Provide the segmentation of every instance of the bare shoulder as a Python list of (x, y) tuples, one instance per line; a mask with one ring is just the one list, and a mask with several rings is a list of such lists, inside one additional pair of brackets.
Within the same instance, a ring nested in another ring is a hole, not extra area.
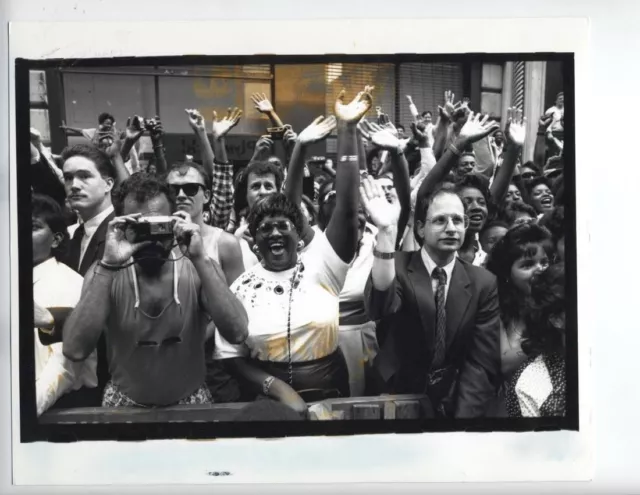
[(218, 242), (218, 246), (221, 251), (229, 252), (233, 250), (241, 250), (239, 241), (233, 234), (223, 231), (220, 228), (221, 231), (219, 235)]

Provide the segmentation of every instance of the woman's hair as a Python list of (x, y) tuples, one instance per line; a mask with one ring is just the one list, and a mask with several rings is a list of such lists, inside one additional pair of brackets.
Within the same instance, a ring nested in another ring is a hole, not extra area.
[(524, 316), (526, 327), (521, 345), (523, 352), (529, 356), (533, 356), (543, 353), (562, 353), (564, 348), (563, 339), (564, 328), (560, 329), (553, 325), (552, 321), (558, 321), (557, 317), (563, 316), (566, 310), (565, 299), (565, 263), (559, 263), (551, 266), (544, 272), (532, 278), (531, 290)]
[(31, 202), (31, 215), (45, 222), (53, 234), (62, 234), (62, 240), (56, 248), (52, 248), (51, 251), (56, 260), (61, 261), (65, 256), (67, 252), (70, 237), (68, 231), (63, 210), (59, 204), (49, 196), (41, 194), (33, 194)]
[(248, 207), (247, 199), (248, 185), (248, 180), (251, 173), (260, 176), (271, 174), (275, 177), (276, 190), (280, 192), (284, 178), (282, 169), (270, 162), (266, 161), (255, 161), (249, 163), (248, 166), (239, 173), (235, 181), (234, 205), (234, 209), (238, 218), (240, 218), (240, 212)]
[(486, 176), (474, 173), (470, 173), (456, 181), (454, 191), (461, 196), (462, 190), (466, 188), (474, 188), (480, 191), (484, 198), (488, 212), (487, 221), (493, 220), (497, 212), (497, 206), (493, 201), (489, 187), (489, 180)]
[(564, 207), (560, 206), (554, 208), (554, 209), (545, 213), (538, 222), (539, 225), (548, 229), (552, 235), (554, 243), (557, 242), (565, 236), (566, 230), (565, 226)]
[(304, 217), (300, 208), (288, 199), (286, 195), (278, 192), (267, 196), (262, 199), (254, 205), (250, 212), (247, 220), (252, 237), (256, 238), (256, 232), (259, 224), (265, 217), (272, 216), (284, 216), (290, 220), (294, 225), (298, 235), (302, 235), (302, 231), (304, 224)]
[(509, 225), (512, 226), (516, 219), (516, 215), (519, 213), (525, 213), (529, 215), (534, 219), (536, 219), (538, 214), (534, 208), (530, 205), (525, 203), (519, 202), (513, 202), (507, 205), (508, 204), (503, 205), (499, 214), (499, 218)]
[(171, 206), (171, 212), (175, 211), (175, 198), (165, 180), (146, 173), (137, 173), (131, 175), (112, 191), (112, 202), (116, 216), (123, 216), (125, 199), (131, 195), (138, 204), (144, 203), (161, 195), (165, 195)]
[(520, 258), (533, 255), (537, 249), (537, 245), (541, 245), (550, 258), (554, 250), (550, 232), (546, 229), (535, 224), (523, 224), (511, 228), (500, 241), (496, 243), (492, 251), (488, 256), (486, 268), (497, 277), (500, 307), (503, 320), (508, 321), (518, 317), (521, 312), (525, 297), (511, 286), (511, 270), (514, 263)]
[(109, 157), (106, 153), (96, 146), (92, 144), (79, 144), (67, 147), (61, 152), (61, 160), (63, 164), (69, 159), (76, 156), (84, 157), (94, 163), (97, 170), (104, 179), (109, 178), (115, 180), (116, 176), (116, 170)]

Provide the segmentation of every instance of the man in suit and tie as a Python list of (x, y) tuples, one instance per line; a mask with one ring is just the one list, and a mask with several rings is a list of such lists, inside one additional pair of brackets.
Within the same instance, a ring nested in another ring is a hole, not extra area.
[(373, 269), (365, 291), (365, 305), (372, 320), (386, 319), (389, 331), (373, 365), (386, 393), (426, 394), (429, 399), (426, 409), (427, 416), (464, 418), (482, 417), (498, 386), (500, 365), (499, 335), (500, 327), (497, 285), (495, 277), (484, 269), (465, 262), (457, 257), (457, 251), (462, 245), (468, 223), (463, 203), (454, 190), (438, 189), (416, 208), (415, 227), (416, 238), (422, 243), (422, 249), (414, 252), (394, 252), (400, 208), (396, 197), (389, 203), (379, 185), (366, 180), (361, 188), (362, 201), (378, 231)]
[(114, 217), (114, 211), (111, 201), (111, 191), (115, 182), (116, 170), (106, 153), (94, 146), (82, 144), (67, 148), (62, 152), (64, 187), (70, 207), (77, 212), (82, 222), (69, 227), (71, 241), (67, 260), (67, 264), (83, 276), (95, 260), (101, 259), (104, 249), (104, 243), (108, 224)]
[[(93, 145), (83, 144), (65, 148), (61, 155), (65, 193), (70, 206), (79, 216), (82, 221), (68, 228), (71, 239), (64, 263), (84, 277), (89, 268), (93, 263), (102, 258), (104, 251), (104, 246), (109, 223), (115, 216), (111, 200), (111, 191), (115, 183), (116, 171), (108, 155)], [(97, 347), (98, 361), (97, 365), (98, 387), (94, 389), (84, 388), (64, 396), (56, 403), (56, 407), (69, 407), (100, 406), (102, 391), (109, 379), (108, 365), (105, 338), (101, 337)], [(56, 332), (56, 335), (47, 335), (47, 341), (61, 341), (63, 334)]]

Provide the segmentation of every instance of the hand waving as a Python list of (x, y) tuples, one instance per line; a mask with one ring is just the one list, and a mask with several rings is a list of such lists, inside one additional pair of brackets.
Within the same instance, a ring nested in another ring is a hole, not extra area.
[(188, 116), (190, 126), (194, 132), (205, 132), (205, 123), (203, 117), (197, 109), (184, 109)]
[(488, 122), (489, 116), (485, 115), (481, 120), (481, 114), (476, 114), (475, 117), (473, 112), (471, 112), (466, 122), (460, 131), (458, 138), (467, 144), (471, 144), (482, 139), (498, 128), (499, 128), (499, 124), (494, 121)]
[(297, 140), (303, 145), (309, 145), (320, 141), (324, 139), (336, 128), (337, 124), (335, 116), (331, 116), (325, 119), (324, 116), (319, 116), (297, 136)]
[(505, 135), (508, 142), (520, 147), (524, 145), (525, 137), (526, 118), (523, 118), (523, 113), (521, 109), (517, 108), (508, 108), (507, 113), (507, 123), (505, 127)]
[(142, 135), (145, 131), (142, 120), (139, 116), (136, 115), (132, 118), (128, 118), (125, 129), (125, 139), (134, 142), (138, 140)]
[(396, 194), (391, 194), (389, 200), (381, 186), (373, 177), (369, 176), (361, 181), (360, 190), (360, 196), (363, 207), (376, 227), (382, 229), (398, 226), (397, 225), (400, 216), (401, 208)]
[(267, 97), (265, 93), (259, 94), (261, 93), (254, 93), (251, 98), (254, 103), (255, 103), (255, 107), (259, 112), (264, 114), (269, 113), (275, 111), (271, 103)]
[(373, 103), (371, 92), (374, 88), (374, 86), (365, 86), (364, 91), (360, 92), (349, 104), (344, 104), (345, 90), (342, 90), (338, 96), (335, 105), (335, 114), (338, 119), (346, 123), (356, 124), (362, 118), (371, 107)]
[(372, 141), (373, 144), (383, 149), (392, 150), (396, 150), (401, 146), (401, 142), (395, 134), (389, 129), (374, 123), (371, 123), (366, 120), (362, 122), (361, 131), (366, 138)]
[(233, 109), (229, 108), (226, 116), (219, 120), (218, 119), (216, 110), (213, 113), (213, 120), (212, 129), (214, 137), (217, 139), (223, 138), (230, 130), (238, 124), (243, 111), (235, 107)]

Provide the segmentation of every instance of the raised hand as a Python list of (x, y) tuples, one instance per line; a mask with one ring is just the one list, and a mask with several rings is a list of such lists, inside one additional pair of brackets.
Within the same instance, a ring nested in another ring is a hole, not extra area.
[(414, 103), (412, 99), (412, 96), (410, 95), (406, 95), (406, 99), (408, 100), (409, 105), (415, 104)]
[(223, 138), (230, 130), (238, 124), (243, 111), (235, 107), (233, 109), (229, 108), (226, 116), (219, 120), (216, 111), (213, 112), (213, 120), (212, 129), (214, 138), (219, 139)]
[(109, 222), (105, 243), (105, 247), (102, 261), (107, 264), (114, 266), (120, 266), (127, 262), (135, 252), (151, 243), (150, 241), (135, 243), (128, 240), (125, 234), (127, 227), (135, 224), (142, 214), (140, 213), (130, 215), (117, 217)]
[(323, 116), (319, 116), (297, 136), (297, 141), (303, 145), (309, 145), (320, 141), (324, 139), (336, 128), (337, 124), (335, 116), (330, 116), (326, 118)]
[(525, 137), (526, 118), (523, 118), (523, 111), (519, 108), (508, 108), (507, 113), (507, 122), (505, 128), (505, 136), (508, 142), (520, 147), (524, 145)]
[(255, 105), (255, 108), (261, 113), (266, 114), (275, 111), (271, 103), (267, 97), (265, 93), (259, 94), (261, 93), (254, 93), (251, 98)]
[(163, 126), (158, 116), (155, 117), (155, 118), (147, 120), (144, 122), (146, 130), (148, 130), (152, 139), (153, 140), (157, 140), (161, 138), (164, 134)]
[(186, 114), (187, 113), (190, 126), (194, 132), (205, 132), (205, 122), (203, 117), (197, 109), (185, 109)]
[(269, 135), (262, 135), (256, 143), (252, 160), (259, 160), (262, 158), (266, 158), (271, 152), (274, 142)]
[(399, 220), (401, 209), (399, 201), (396, 194), (391, 194), (389, 200), (381, 186), (373, 177), (369, 176), (362, 180), (360, 187), (360, 196), (363, 207), (376, 227), (380, 229), (385, 229), (397, 226)]
[(392, 150), (396, 150), (401, 146), (401, 142), (396, 135), (388, 129), (377, 124), (366, 121), (362, 121), (361, 131), (367, 139), (371, 140), (373, 144), (383, 149)]
[(480, 140), (499, 128), (499, 124), (494, 121), (489, 121), (489, 116), (485, 115), (483, 118), (481, 114), (475, 114), (471, 112), (466, 122), (460, 131), (458, 138), (465, 141), (466, 144), (471, 144)]
[(415, 138), (420, 148), (429, 148), (433, 146), (434, 137), (432, 132), (427, 132), (426, 127), (424, 123), (418, 124), (412, 122), (410, 127)]
[(122, 152), (123, 147), (123, 143), (118, 134), (114, 133), (111, 142), (104, 150), (107, 155), (113, 160)]
[(338, 119), (346, 123), (357, 124), (371, 107), (373, 103), (371, 92), (374, 88), (374, 86), (365, 86), (364, 91), (358, 93), (354, 99), (348, 104), (344, 104), (345, 90), (342, 90), (338, 96), (335, 105), (335, 114)]
[(138, 140), (142, 135), (145, 131), (142, 119), (136, 115), (132, 118), (128, 118), (125, 129), (125, 139), (134, 142)]
[(454, 100), (455, 94), (451, 91), (445, 91), (444, 96), (445, 101), (443, 107), (438, 107), (446, 114), (450, 119), (453, 114), (455, 110)]
[[(188, 213), (183, 211), (177, 211), (172, 215), (175, 220), (173, 228), (174, 235), (181, 249), (189, 259), (201, 258), (205, 256), (205, 251), (199, 225), (195, 224)], [(186, 247), (186, 252), (182, 247)]]

